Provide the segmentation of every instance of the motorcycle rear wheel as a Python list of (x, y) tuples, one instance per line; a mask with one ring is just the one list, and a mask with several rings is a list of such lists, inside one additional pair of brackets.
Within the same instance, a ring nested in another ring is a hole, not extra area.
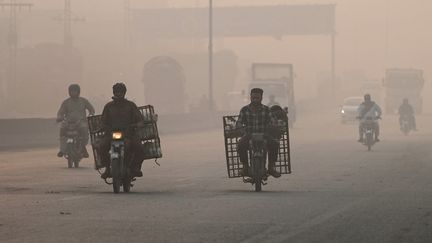
[(123, 183), (123, 192), (130, 192), (131, 184), (131, 180), (129, 179), (125, 179)]

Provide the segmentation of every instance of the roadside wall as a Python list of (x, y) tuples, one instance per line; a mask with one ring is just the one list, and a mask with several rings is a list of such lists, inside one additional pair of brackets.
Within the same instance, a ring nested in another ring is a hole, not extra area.
[[(54, 118), (48, 119), (0, 119), (0, 151), (14, 149), (25, 149), (47, 147), (53, 147), (57, 146), (58, 142), (59, 125), (56, 123)], [(159, 116), (158, 127), (162, 142), (164, 134), (181, 133), (210, 130), (222, 127), (222, 120), (223, 112), (217, 112), (215, 113), (201, 113), (189, 114), (161, 115)]]

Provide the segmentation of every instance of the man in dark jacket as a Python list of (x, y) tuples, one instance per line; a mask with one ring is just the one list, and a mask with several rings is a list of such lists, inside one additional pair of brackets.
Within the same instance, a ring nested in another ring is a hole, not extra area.
[(122, 83), (116, 83), (113, 87), (113, 94), (112, 101), (105, 105), (102, 114), (102, 127), (106, 134), (100, 145), (101, 159), (106, 168), (105, 172), (100, 176), (105, 179), (111, 176), (110, 171), (110, 157), (109, 152), (111, 144), (111, 131), (119, 129), (123, 131), (125, 136), (125, 159), (128, 160), (133, 159), (132, 163), (133, 175), (137, 177), (142, 177), (141, 166), (144, 159), (144, 155), (141, 146), (141, 141), (135, 132), (135, 128), (141, 126), (143, 123), (143, 117), (135, 103), (126, 99), (125, 97), (126, 91), (126, 86)]
[(65, 137), (67, 125), (67, 122), (75, 122), (79, 123), (78, 129), (78, 133), (81, 140), (82, 148), (82, 153), (83, 157), (88, 158), (89, 156), (87, 151), (85, 147), (88, 143), (89, 135), (86, 117), (86, 111), (88, 110), (90, 115), (94, 115), (95, 110), (88, 100), (80, 96), (80, 86), (77, 84), (71, 84), (68, 89), (70, 97), (68, 99), (64, 100), (57, 114), (57, 122), (66, 121), (61, 125), (60, 132), (60, 150), (57, 155), (59, 157), (63, 157), (65, 148)]

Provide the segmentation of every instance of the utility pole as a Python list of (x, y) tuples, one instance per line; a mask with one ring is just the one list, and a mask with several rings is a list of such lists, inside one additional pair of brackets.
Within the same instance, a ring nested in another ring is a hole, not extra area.
[(79, 17), (74, 17), (72, 11), (71, 4), (71, 0), (65, 0), (64, 3), (64, 11), (63, 16), (53, 18), (58, 21), (62, 21), (64, 26), (64, 38), (63, 42), (64, 42), (65, 53), (67, 53), (73, 46), (73, 42), (72, 23), (75, 22), (81, 22), (85, 21), (85, 18)]
[(54, 20), (61, 21), (63, 22), (64, 29), (63, 38), (64, 66), (63, 64), (64, 70), (64, 76), (65, 82), (70, 82), (71, 72), (72, 58), (71, 60), (73, 47), (74, 45), (74, 41), (72, 29), (72, 24), (75, 22), (84, 22), (85, 18), (73, 16), (71, 4), (71, 0), (64, 0), (64, 10), (62, 16), (56, 17), (55, 16)]
[(213, 0), (209, 0), (209, 42), (208, 46), (209, 58), (209, 110), (212, 111), (214, 110), (213, 88)]
[(17, 22), (17, 18), (18, 12), (25, 10), (31, 11), (30, 10), (33, 4), (29, 3), (19, 3), (15, 0), (10, 0), (10, 3), (0, 3), (0, 8), (3, 10), (8, 9), (10, 10), (9, 21), (9, 26), (8, 43), (7, 41), (9, 53), (8, 60), (9, 64), (8, 73), (8, 80), (6, 84), (6, 94), (12, 91), (13, 95), (16, 90), (17, 84), (16, 76), (17, 72), (17, 59), (18, 39)]
[(128, 48), (131, 42), (130, 22), (131, 14), (131, 5), (130, 0), (124, 0), (124, 42), (125, 48)]
[(71, 4), (70, 0), (65, 0), (64, 15), (64, 44), (65, 48), (71, 48), (73, 45), (72, 26), (72, 15)]

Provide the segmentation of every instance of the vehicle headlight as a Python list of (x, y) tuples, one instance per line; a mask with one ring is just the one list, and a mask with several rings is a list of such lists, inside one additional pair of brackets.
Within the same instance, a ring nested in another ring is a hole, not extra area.
[(343, 114), (346, 112), (342, 109), (341, 112)]
[(115, 140), (119, 140), (122, 139), (123, 135), (121, 132), (113, 132), (112, 134), (112, 138)]

